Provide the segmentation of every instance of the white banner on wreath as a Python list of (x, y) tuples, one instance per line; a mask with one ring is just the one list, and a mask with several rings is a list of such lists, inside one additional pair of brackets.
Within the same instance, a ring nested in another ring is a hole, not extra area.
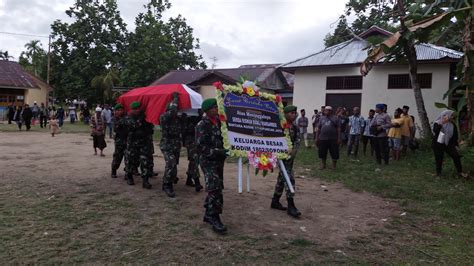
[(258, 152), (284, 153), (288, 153), (288, 145), (286, 137), (264, 137), (254, 136), (228, 131), (228, 140), (231, 147), (234, 150)]

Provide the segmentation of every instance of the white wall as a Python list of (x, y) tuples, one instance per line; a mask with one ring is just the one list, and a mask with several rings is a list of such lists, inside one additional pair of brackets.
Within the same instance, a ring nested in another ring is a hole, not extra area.
[[(363, 78), (363, 90), (326, 90), (326, 76), (360, 75), (358, 66), (328, 69), (297, 70), (295, 73), (294, 94), (294, 104), (300, 109), (305, 108), (308, 114), (312, 114), (315, 108), (319, 110), (321, 106), (325, 105), (326, 93), (362, 93), (361, 108), (362, 113), (365, 117), (370, 109), (374, 109), (377, 103), (387, 103), (389, 115), (392, 115), (395, 108), (405, 105), (410, 106), (410, 114), (415, 116), (416, 123), (419, 121), (413, 90), (409, 89), (388, 89), (388, 74), (408, 74), (408, 66), (380, 65), (382, 66), (375, 66), (367, 76)], [(434, 102), (442, 102), (447, 103), (447, 99), (443, 100), (443, 95), (449, 88), (449, 64), (433, 64), (429, 65), (419, 65), (418, 69), (418, 73), (432, 73), (432, 89), (422, 89), (426, 109), (431, 123), (437, 116), (442, 111), (434, 106)]]

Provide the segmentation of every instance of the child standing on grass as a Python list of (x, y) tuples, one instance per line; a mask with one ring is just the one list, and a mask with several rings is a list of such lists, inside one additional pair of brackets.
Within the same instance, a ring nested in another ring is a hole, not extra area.
[(389, 144), (392, 150), (392, 155), (394, 160), (399, 161), (400, 157), (401, 144), (402, 134), (402, 128), (401, 128), (404, 122), (404, 118), (401, 117), (402, 111), (403, 113), (402, 109), (398, 108), (397, 108), (394, 113), (394, 117), (391, 122), (392, 126), (389, 131), (388, 135), (389, 139)]
[(51, 116), (49, 121), (49, 125), (52, 137), (54, 137), (59, 131), (59, 126), (58, 121), (57, 121), (55, 116)]

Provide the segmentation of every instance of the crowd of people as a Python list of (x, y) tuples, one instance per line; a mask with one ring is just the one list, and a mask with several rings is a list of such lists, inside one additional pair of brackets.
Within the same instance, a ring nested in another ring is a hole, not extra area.
[[(341, 150), (345, 148), (349, 157), (357, 157), (361, 146), (363, 155), (367, 156), (367, 150), (374, 157), (377, 164), (389, 164), (390, 158), (394, 161), (399, 161), (410, 149), (414, 152), (418, 149), (419, 145), (415, 137), (416, 132), (415, 119), (409, 112), (409, 106), (395, 109), (391, 117), (387, 112), (387, 104), (376, 104), (375, 109), (370, 109), (365, 119), (360, 112), (360, 107), (353, 107), (351, 116), (345, 108), (339, 107), (335, 110), (330, 106), (322, 106), (320, 111), (314, 110), (312, 121), (314, 141), (320, 160), (320, 170), (326, 169), (328, 152), (332, 160), (332, 169), (336, 169)], [(443, 156), (445, 152), (451, 156), (459, 176), (466, 176), (462, 171), (459, 149), (457, 128), (454, 123), (454, 112), (446, 109), (433, 124), (433, 133), (432, 148), (435, 154), (436, 174), (441, 176)], [(301, 110), (295, 124), (298, 128), (301, 138), (305, 140), (305, 146), (309, 147), (307, 139), (308, 123), (305, 110)], [(445, 139), (441, 139), (440, 132)]]
[[(321, 170), (327, 169), (328, 152), (332, 160), (331, 168), (336, 169), (341, 149), (345, 148), (349, 157), (359, 157), (359, 147), (364, 156), (369, 154), (375, 158), (376, 163), (388, 165), (391, 156), (393, 161), (398, 161), (406, 154), (408, 149), (416, 150), (418, 146), (415, 136), (416, 130), (413, 116), (409, 115), (409, 107), (395, 108), (392, 118), (387, 112), (387, 104), (377, 104), (364, 119), (359, 107), (354, 107), (351, 116), (346, 109), (340, 107), (335, 110), (330, 106), (323, 106), (319, 112), (317, 109), (309, 122), (304, 109), (297, 116), (297, 106), (289, 105), (284, 108), (285, 118), (292, 126), (288, 129), (293, 146), (289, 158), (282, 160), (291, 183), (295, 186), (293, 164), (302, 139), (306, 148), (311, 148), (308, 132), (308, 128), (311, 122), (313, 129), (313, 136), (318, 152)], [(209, 223), (216, 232), (223, 233), (227, 230), (220, 217), (223, 209), (223, 189), (224, 163), (230, 151), (224, 149), (216, 98), (204, 100), (199, 114), (195, 116), (178, 113), (179, 94), (174, 93), (172, 102), (167, 105), (166, 110), (160, 117), (161, 137), (159, 146), (165, 161), (162, 182), (162, 189), (167, 196), (172, 198), (176, 197), (174, 187), (178, 182), (178, 170), (181, 148), (186, 147), (188, 161), (185, 185), (193, 187), (197, 193), (204, 188), (201, 184), (199, 166), (204, 174), (206, 197), (204, 205), (205, 210), (203, 221)], [(134, 176), (140, 176), (142, 180), (142, 188), (151, 189), (150, 178), (158, 175), (154, 170), (153, 156), (154, 152), (153, 137), (155, 126), (147, 121), (140, 102), (132, 102), (128, 114), (120, 103), (112, 109), (109, 105), (97, 106), (93, 115), (88, 114), (87, 109), (81, 111), (84, 121), (90, 124), (95, 155), (105, 156), (103, 152), (107, 145), (105, 139), (106, 135), (114, 139), (115, 148), (111, 165), (111, 178), (117, 178), (120, 165), (124, 162), (124, 178), (128, 185), (135, 185)], [(454, 111), (444, 110), (434, 122), (432, 147), (434, 152), (437, 175), (441, 175), (443, 161), (445, 153), (452, 157), (458, 174), (463, 175), (459, 149), (457, 128), (454, 124)], [(66, 114), (62, 108), (39, 106), (34, 103), (33, 109), (27, 105), (16, 109), (11, 121), (16, 121), (20, 129), (23, 122), (29, 131), (32, 119), (39, 118), (40, 126), (45, 128), (49, 119), (49, 125), (57, 129), (52, 134), (56, 134), (65, 117), (69, 115), (71, 123), (75, 123), (77, 116), (76, 110), (71, 104)], [(284, 177), (284, 173), (280, 170), (270, 206), (273, 209), (285, 211), (291, 216), (297, 218), (301, 216), (301, 212), (295, 207), (294, 193), (290, 191)], [(283, 206), (279, 201), (286, 189), (287, 206)]]

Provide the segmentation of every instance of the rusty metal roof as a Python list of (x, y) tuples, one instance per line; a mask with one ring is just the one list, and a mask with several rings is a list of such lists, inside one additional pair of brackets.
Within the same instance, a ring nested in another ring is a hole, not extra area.
[[(257, 81), (263, 88), (273, 89), (273, 77), (282, 71), (276, 68), (279, 65), (273, 64), (267, 64), (265, 65), (246, 65), (238, 68), (220, 69), (212, 69), (204, 70), (200, 69), (196, 70), (177, 70), (171, 71), (152, 83), (151, 85), (168, 84), (173, 84), (177, 83), (190, 84), (196, 83), (211, 75), (215, 75), (230, 82), (238, 82), (241, 76), (253, 81)], [(292, 74), (288, 73), (282, 72), (282, 82), (284, 81), (290, 87), (292, 86), (293, 82)]]
[(25, 89), (40, 89), (36, 78), (22, 69), (22, 67), (16, 62), (12, 61), (0, 60), (0, 88)]

